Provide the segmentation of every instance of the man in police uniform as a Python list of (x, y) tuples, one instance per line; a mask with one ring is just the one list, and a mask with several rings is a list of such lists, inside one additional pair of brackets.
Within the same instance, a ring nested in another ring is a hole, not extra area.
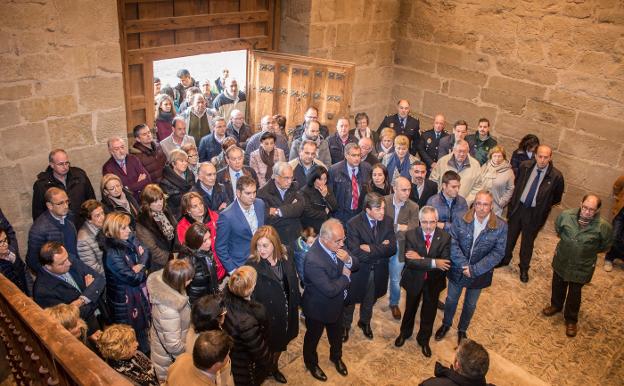
[(426, 165), (427, 169), (427, 173), (430, 173), (431, 169), (435, 167), (438, 159), (438, 151), (440, 139), (448, 135), (447, 131), (445, 129), (445, 117), (441, 114), (437, 114), (434, 119), (433, 128), (424, 132), (421, 136), (421, 140), (418, 144), (418, 152), (421, 159)]
[(419, 120), (409, 115), (410, 109), (410, 105), (407, 100), (401, 99), (397, 105), (398, 114), (388, 115), (386, 116), (380, 125), (377, 131), (380, 133), (383, 128), (388, 127), (395, 129), (397, 135), (404, 134), (410, 139), (410, 154), (416, 155), (418, 151), (417, 147), (420, 138), (419, 127)]
[(466, 136), (465, 139), (470, 145), (470, 154), (482, 165), (489, 159), (489, 150), (497, 145), (497, 140), (490, 135), (490, 121), (486, 118), (481, 118), (478, 122), (478, 128), (476, 133)]

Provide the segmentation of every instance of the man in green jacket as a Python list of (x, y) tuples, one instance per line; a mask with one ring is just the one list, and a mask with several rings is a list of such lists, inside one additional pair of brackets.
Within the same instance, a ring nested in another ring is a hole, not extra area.
[(545, 316), (551, 316), (563, 310), (566, 327), (566, 336), (571, 337), (576, 336), (578, 317), (581, 301), (581, 292), (583, 285), (590, 282), (595, 269), (597, 254), (607, 250), (613, 241), (612, 226), (600, 217), (599, 210), (601, 206), (601, 201), (599, 197), (593, 194), (587, 194), (583, 199), (580, 208), (564, 210), (558, 217), (555, 224), (555, 228), (560, 238), (552, 264), (553, 270), (551, 304), (542, 311)]

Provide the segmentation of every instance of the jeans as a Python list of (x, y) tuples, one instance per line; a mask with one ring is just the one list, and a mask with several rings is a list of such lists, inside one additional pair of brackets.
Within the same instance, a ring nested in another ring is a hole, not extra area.
[(398, 252), (398, 253), (391, 257), (389, 263), (390, 285), (390, 296), (389, 300), (390, 306), (398, 306), (400, 299), (401, 291), (400, 284), (401, 274), (405, 263), (399, 261)]
[[(480, 295), (481, 289), (472, 289), (466, 288), (463, 307), (459, 322), (458, 331), (462, 332), (466, 332), (470, 323), (472, 317), (476, 309), (477, 302)], [(443, 325), (448, 327), (452, 326), (453, 319), (455, 314), (458, 302), (464, 287), (454, 283), (453, 281), (449, 280), (448, 282), (447, 295), (444, 312)]]

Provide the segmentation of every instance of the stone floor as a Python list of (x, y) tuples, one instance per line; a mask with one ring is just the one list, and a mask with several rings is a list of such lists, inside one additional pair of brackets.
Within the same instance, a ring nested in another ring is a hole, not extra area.
[[(537, 241), (529, 284), (522, 284), (518, 278), (517, 256), (511, 266), (496, 270), (493, 285), (482, 293), (467, 336), (484, 345), (490, 353), (490, 370), (487, 377), (488, 381), (500, 385), (623, 385), (624, 379), (624, 268), (618, 265), (610, 274), (602, 271), (602, 256), (599, 261), (592, 283), (584, 287), (578, 337), (566, 338), (562, 314), (547, 318), (541, 315), (541, 309), (549, 303), (552, 271), (550, 264), (557, 239), (551, 225), (547, 225)], [(432, 374), (436, 359), (447, 365), (453, 360), (456, 344), (456, 332), (453, 328), (442, 342), (431, 341), (433, 356), (427, 360), (413, 338), (401, 348), (394, 347), (393, 342), (399, 331), (400, 323), (392, 319), (386, 297), (377, 302), (372, 324), (375, 335), (374, 341), (367, 340), (355, 325), (348, 342), (343, 347), (343, 358), (349, 369), (348, 377), (341, 377), (328, 360), (328, 344), (324, 335), (319, 346), (319, 364), (329, 378), (327, 383), (318, 382), (305, 371), (302, 358), (302, 345), (305, 328), (302, 323), (300, 336), (292, 342), (279, 363), (290, 384), (365, 385), (415, 385)], [(442, 311), (438, 311), (434, 331), (441, 323)], [(264, 384), (277, 384), (271, 379)], [(459, 307), (455, 322), (459, 317)]]

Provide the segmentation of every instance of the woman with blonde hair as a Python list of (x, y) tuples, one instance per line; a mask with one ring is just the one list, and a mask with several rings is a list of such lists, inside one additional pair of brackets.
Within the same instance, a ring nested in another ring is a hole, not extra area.
[(481, 167), (481, 173), (482, 189), (491, 191), (493, 198), (493, 205), (492, 209), (497, 216), (502, 216), (503, 211), (510, 201), (515, 187), (515, 176), (510, 163), (507, 159), (506, 153), (503, 146), (498, 145), (489, 150), (488, 159)]
[(376, 151), (378, 157), (381, 161), (385, 155), (390, 154), (394, 152), (394, 140), (396, 136), (396, 131), (391, 128), (387, 127), (383, 128), (379, 134), (379, 140), (376, 145)]
[(85, 343), (86, 343), (87, 324), (80, 317), (80, 309), (74, 305), (61, 303), (54, 306), (44, 309), (44, 313), (60, 324), (75, 337)]
[(392, 184), (397, 177), (402, 176), (411, 181), (410, 169), (412, 163), (419, 159), (409, 153), (410, 141), (408, 137), (404, 135), (397, 135), (394, 140), (394, 152), (386, 154), (381, 161), (387, 167), (389, 178), (389, 182)]
[(186, 287), (191, 281), (194, 275), (194, 268), (187, 259), (174, 259), (167, 262), (164, 269), (152, 273), (147, 280), (147, 288), (150, 295), (150, 302), (152, 306), (152, 324), (150, 335), (151, 358), (159, 381), (165, 382), (169, 366), (175, 361), (176, 357), (185, 352), (186, 335), (191, 321), (191, 309), (186, 291)]
[(268, 348), (271, 358), (270, 371), (275, 380), (280, 383), (286, 383), (286, 377), (278, 370), (278, 363), (281, 353), (286, 350), (289, 342), (297, 337), (299, 331), (298, 310), (300, 302), (299, 284), (293, 260), (288, 257), (287, 251), (282, 243), (276, 230), (271, 226), (261, 226), (254, 235), (251, 241), (251, 255), (247, 263), (257, 271), (257, 283), (250, 298), (264, 305), (269, 321), (269, 331)]
[(104, 245), (105, 253), (104, 265), (107, 287), (107, 297), (110, 309), (112, 322), (127, 324), (134, 328), (139, 345), (139, 349), (144, 353), (149, 353), (148, 329), (151, 317), (146, 284), (147, 276), (150, 265), (150, 254), (133, 234), (130, 228), (130, 217), (125, 213), (114, 212), (107, 215), (102, 228), (102, 232), (105, 237)]
[(223, 327), (226, 332), (234, 339), (234, 346), (230, 353), (232, 364), (232, 374), (236, 385), (261, 385), (270, 370), (270, 355), (268, 351), (267, 341), (269, 328), (265, 309), (263, 305), (251, 299), (257, 279), (257, 274), (255, 269), (249, 266), (241, 266), (233, 272), (224, 293), (224, 303), (227, 311)]
[(131, 228), (134, 230), (136, 226), (136, 220), (139, 210), (139, 205), (131, 192), (124, 187), (122, 181), (117, 175), (110, 173), (103, 175), (100, 182), (101, 200), (106, 214), (116, 211), (125, 213), (129, 215), (131, 219)]
[(193, 143), (187, 143), (182, 146), (181, 149), (183, 151), (187, 154), (188, 158), (188, 168), (193, 174), (195, 178), (195, 183), (198, 179), (199, 163), (199, 156), (197, 146)]
[(160, 183), (160, 187), (167, 196), (167, 206), (176, 220), (180, 217), (180, 202), (182, 195), (190, 191), (195, 183), (195, 176), (192, 171), (188, 168), (189, 164), (189, 157), (183, 150), (175, 149), (170, 154), (170, 164), (163, 169), (163, 175)]
[(159, 94), (156, 99), (155, 112), (155, 116), (156, 136), (159, 142), (171, 135), (173, 131), (172, 120), (176, 115), (176, 111), (173, 100), (168, 94)]
[(102, 357), (110, 367), (125, 377), (135, 385), (148, 386), (158, 386), (159, 383), (155, 374), (153, 365), (148, 357), (137, 349), (138, 345), (134, 330), (130, 326), (123, 324), (113, 324), (104, 330), (97, 341), (97, 346)]

